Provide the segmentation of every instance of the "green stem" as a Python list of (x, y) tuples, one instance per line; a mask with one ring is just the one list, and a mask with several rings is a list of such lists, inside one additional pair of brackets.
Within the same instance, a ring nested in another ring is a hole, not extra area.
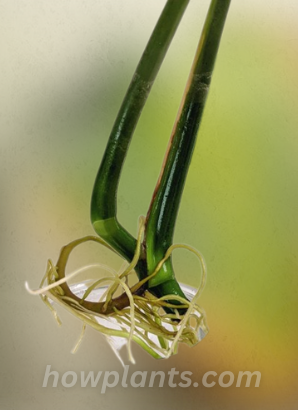
[[(115, 122), (96, 178), (91, 201), (91, 220), (98, 235), (106, 240), (117, 252), (130, 261), (133, 257), (136, 245), (136, 239), (121, 226), (117, 219), (117, 189), (122, 168), (131, 139), (139, 118), (156, 76), (189, 1), (190, 0), (168, 0), (143, 54), (135, 72)], [(137, 272), (141, 277), (146, 275), (146, 263), (142, 267), (138, 266), (136, 270), (144, 273)]]
[[(147, 216), (146, 231), (146, 243), (148, 270), (149, 274), (153, 271), (172, 243), (175, 225), (180, 202), (200, 123), (205, 105), (217, 53), (226, 18), (231, 0), (212, 0), (192, 67), (185, 91), (172, 134), (161, 174), (157, 184)], [(154, 289), (157, 294), (169, 294), (178, 292), (171, 259), (169, 258), (158, 273), (149, 283), (149, 287)]]

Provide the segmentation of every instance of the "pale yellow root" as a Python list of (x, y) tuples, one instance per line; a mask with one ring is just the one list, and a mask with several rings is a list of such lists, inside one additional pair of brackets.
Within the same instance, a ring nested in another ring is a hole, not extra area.
[[(191, 346), (195, 345), (199, 340), (199, 329), (201, 328), (205, 334), (209, 331), (205, 319), (205, 313), (197, 304), (198, 299), (205, 285), (206, 279), (206, 265), (203, 257), (197, 250), (187, 245), (177, 244), (171, 246), (152, 274), (131, 288), (127, 285), (128, 276), (132, 274), (140, 256), (142, 239), (144, 232), (145, 220), (142, 216), (140, 219), (136, 250), (133, 260), (129, 265), (118, 273), (108, 266), (100, 264), (85, 266), (58, 280), (58, 274), (56, 268), (50, 260), (48, 261), (47, 270), (37, 290), (31, 290), (26, 281), (25, 286), (28, 292), (35, 295), (40, 295), (43, 301), (50, 309), (60, 326), (61, 322), (56, 311), (50, 302), (52, 300), (62, 305), (70, 312), (83, 321), (83, 327), (79, 339), (72, 352), (75, 353), (81, 344), (88, 324), (106, 336), (110, 342), (112, 337), (118, 337), (127, 339), (128, 360), (134, 363), (131, 347), (132, 339), (154, 357), (159, 358), (167, 358), (176, 353), (178, 348), (178, 343), (186, 343)], [(137, 287), (141, 286), (157, 274), (163, 264), (175, 249), (186, 249), (196, 255), (200, 262), (201, 268), (201, 282), (197, 291), (191, 301), (175, 295), (167, 295), (158, 299), (148, 292), (143, 296), (138, 296), (133, 293)], [(104, 293), (105, 307), (110, 302), (115, 292), (121, 288), (126, 293), (130, 305), (119, 311), (114, 308), (114, 313), (107, 315), (93, 312), (85, 308), (77, 301), (64, 295), (61, 285), (86, 270), (95, 267), (108, 271), (112, 276), (106, 276), (92, 283), (85, 291), (81, 301), (86, 299), (91, 293), (104, 283), (111, 283)], [(180, 307), (187, 309), (184, 315), (179, 314), (175, 302), (181, 302)], [(174, 308), (174, 314), (165, 314), (164, 307)], [(196, 325), (191, 327), (191, 321)]]

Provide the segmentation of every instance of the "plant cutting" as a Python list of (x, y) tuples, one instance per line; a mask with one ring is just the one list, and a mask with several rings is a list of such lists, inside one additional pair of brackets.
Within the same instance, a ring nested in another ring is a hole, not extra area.
[[(131, 341), (135, 341), (155, 358), (166, 358), (175, 353), (181, 341), (193, 347), (208, 331), (204, 312), (197, 303), (206, 281), (206, 267), (202, 255), (189, 245), (173, 244), (173, 236), (182, 194), (206, 100), (223, 29), (231, 0), (212, 0), (209, 9), (179, 110), (170, 139), (160, 174), (146, 216), (139, 217), (139, 226), (136, 238), (117, 220), (117, 192), (122, 169), (132, 136), (154, 81), (189, 0), (168, 0), (153, 32), (137, 67), (114, 124), (96, 177), (91, 199), (91, 221), (97, 236), (88, 236), (75, 240), (62, 248), (57, 263), (48, 262), (46, 273), (38, 290), (32, 291), (27, 287), (31, 293), (39, 294), (58, 318), (51, 301), (61, 304), (84, 323), (79, 345), (87, 323), (108, 337), (110, 344), (115, 346), (115, 338), (126, 341), (129, 358), (132, 362)], [(94, 281), (88, 281), (79, 289), (68, 285), (67, 281), (91, 266), (86, 266), (66, 276), (65, 271), (69, 257), (74, 248), (89, 240), (106, 247), (127, 261), (127, 265), (118, 272), (101, 264), (96, 265), (108, 271), (109, 275)], [(201, 266), (201, 285), (192, 295), (177, 281), (172, 261), (172, 252), (178, 248), (183, 248), (197, 255)], [(135, 272), (138, 279), (133, 285), (129, 285), (129, 279)]]

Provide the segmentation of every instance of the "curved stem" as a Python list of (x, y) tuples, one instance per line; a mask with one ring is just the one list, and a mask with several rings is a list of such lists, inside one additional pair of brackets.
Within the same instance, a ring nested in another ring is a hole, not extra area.
[[(81, 306), (93, 312), (107, 315), (114, 312), (115, 308), (120, 310), (129, 305), (129, 300), (127, 295), (125, 292), (113, 300), (111, 299), (108, 304), (105, 302), (93, 302), (81, 299), (73, 293), (66, 281), (60, 285), (64, 295), (71, 299), (64, 301), (71, 306), (73, 301), (79, 302)], [(105, 246), (109, 249), (113, 251), (113, 249), (102, 240), (100, 238), (92, 236), (88, 236), (75, 240), (70, 243), (62, 248), (57, 262), (56, 267), (59, 279), (65, 278), (65, 273), (66, 267), (70, 254), (74, 248), (83, 243), (89, 241), (97, 242)], [(134, 290), (134, 295), (142, 295), (145, 290), (145, 286), (141, 286)]]
[[(169, 144), (162, 171), (157, 184), (147, 216), (146, 231), (146, 240), (148, 271), (152, 272), (167, 250), (172, 243), (176, 219), (183, 190), (195, 143), (198, 130), (205, 105), (217, 53), (226, 18), (231, 0), (212, 0), (195, 57)], [(173, 284), (175, 284), (175, 292), (178, 292), (171, 260), (170, 258), (155, 277), (149, 283), (150, 288), (154, 287), (158, 293), (168, 294), (173, 293)]]
[[(139, 118), (156, 76), (173, 37), (185, 10), (189, 0), (168, 0), (149, 41), (138, 65), (123, 102), (110, 135), (108, 143), (96, 178), (91, 201), (91, 220), (97, 234), (103, 238), (120, 254), (130, 261), (135, 253), (136, 239), (124, 229), (117, 219), (117, 189), (122, 168), (131, 139)], [(138, 273), (141, 277), (146, 275), (146, 264), (137, 267)]]

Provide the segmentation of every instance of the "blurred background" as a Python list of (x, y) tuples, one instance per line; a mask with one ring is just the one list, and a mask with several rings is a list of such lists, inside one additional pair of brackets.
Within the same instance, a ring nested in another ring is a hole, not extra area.
[[(192, 350), (180, 345), (179, 354), (167, 360), (156, 361), (134, 345), (133, 351), (137, 362), (130, 370), (193, 371), (192, 379), (200, 382), (205, 372), (212, 370), (218, 372), (261, 371), (260, 388), (230, 387), (149, 388), (115, 387), (102, 396), (97, 388), (42, 387), (46, 364), (62, 374), (67, 371), (122, 371), (122, 366), (102, 336), (89, 328), (77, 355), (70, 354), (80, 332), (81, 324), (66, 312), (58, 310), (64, 325), (58, 329), (51, 314), (38, 298), (28, 295), (24, 288), (25, 280), (34, 288), (38, 287), (49, 257), (55, 262), (62, 246), (75, 238), (93, 233), (89, 217), (89, 206), (94, 179), (114, 120), (136, 66), (165, 1), (155, 0), (146, 3), (134, 0), (51, 2), (30, 0), (0, 1), (1, 93), (0, 105), (1, 257), (1, 366), (0, 409), (76, 409), (153, 408), (179, 409), (186, 404), (189, 409), (296, 409), (298, 404), (297, 312), (298, 308), (297, 244), (298, 234), (298, 164), (298, 114), (298, 4), (295, 0), (232, 1), (219, 53), (209, 96), (181, 206), (174, 241), (190, 244), (204, 253), (208, 268), (207, 286), (199, 301), (207, 314), (210, 334)], [(191, 1), (153, 88), (133, 139), (119, 188), (119, 218), (131, 233), (136, 233), (138, 216), (146, 213), (188, 75), (209, 3), (205, 1)], [(87, 245), (74, 253), (69, 269), (91, 262), (100, 261), (119, 268), (121, 261), (103, 249)], [(178, 250), (173, 260), (179, 280), (197, 287), (200, 280), (196, 259), (187, 253)]]

